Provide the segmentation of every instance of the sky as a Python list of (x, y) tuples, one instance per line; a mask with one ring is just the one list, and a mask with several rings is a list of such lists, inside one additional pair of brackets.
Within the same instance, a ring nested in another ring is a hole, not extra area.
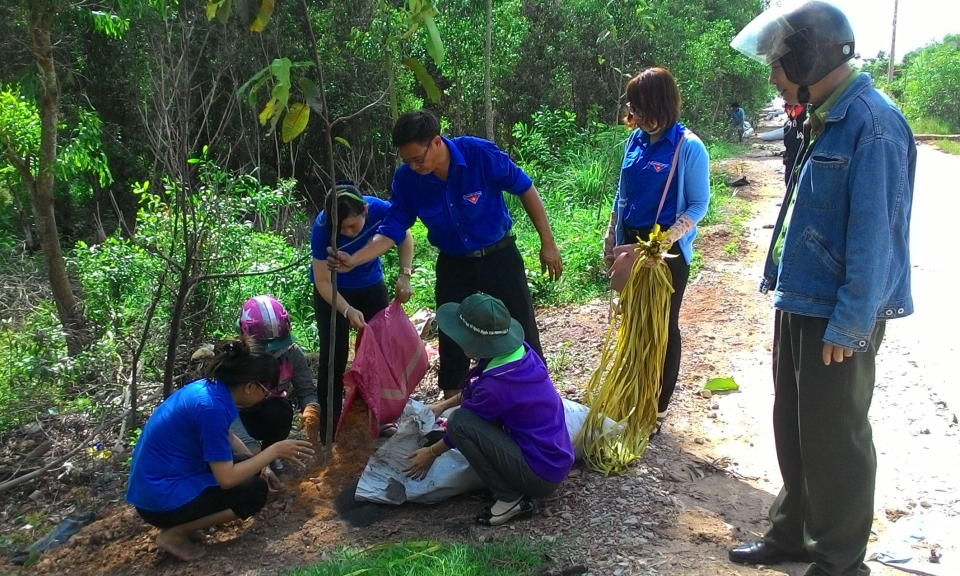
[[(897, 27), (896, 58), (899, 62), (904, 54), (933, 41), (941, 41), (946, 34), (960, 34), (960, 0), (899, 0)], [(894, 0), (827, 0), (842, 9), (851, 22), (856, 40), (856, 51), (864, 58), (875, 57), (879, 50), (889, 53), (891, 45), (891, 36), (894, 5)], [(775, 0), (773, 4), (792, 5), (800, 3), (793, 0)]]

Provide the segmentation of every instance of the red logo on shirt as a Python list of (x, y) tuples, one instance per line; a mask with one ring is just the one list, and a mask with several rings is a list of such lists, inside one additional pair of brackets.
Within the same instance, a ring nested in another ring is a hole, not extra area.
[(659, 162), (653, 161), (648, 162), (648, 166), (653, 168), (658, 173), (664, 170), (669, 168), (670, 165)]
[(472, 204), (476, 205), (482, 194), (482, 192), (478, 191), (472, 193), (463, 195), (463, 199)]

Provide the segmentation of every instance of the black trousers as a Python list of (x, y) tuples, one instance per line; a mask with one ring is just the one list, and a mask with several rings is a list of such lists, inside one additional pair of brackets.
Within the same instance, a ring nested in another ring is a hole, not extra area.
[(872, 526), (876, 467), (876, 459), (868, 413), (871, 404), (875, 381), (875, 360), (885, 332), (885, 323), (879, 320), (870, 338), (868, 350), (827, 366), (822, 361), (823, 337), (829, 320), (777, 311), (775, 334), (775, 398), (773, 418), (776, 449), (784, 485), (770, 509), (771, 528), (764, 539), (787, 552), (808, 551), (820, 569), (832, 576), (866, 576), (870, 571), (863, 563)]
[(260, 441), (261, 449), (265, 449), (271, 445), (286, 439), (289, 435), (292, 426), (294, 409), (292, 403), (286, 398), (273, 396), (252, 407), (239, 411), (240, 420), (247, 431), (254, 439)]
[[(264, 507), (269, 491), (267, 483), (258, 475), (254, 475), (233, 488), (225, 490), (219, 486), (205, 488), (195, 499), (173, 510), (162, 512), (154, 512), (136, 508), (141, 518), (151, 525), (163, 529), (176, 527), (208, 516), (229, 509), (239, 518), (244, 519), (251, 517)], [(234, 456), (234, 462), (243, 462), (248, 456)]]
[[(673, 243), (668, 253), (677, 257), (664, 259), (671, 272), (674, 291), (671, 297), (668, 333), (668, 341), (662, 375), (658, 407), (658, 412), (666, 412), (678, 381), (681, 361), (682, 339), (679, 324), (680, 311), (685, 290), (688, 281), (690, 266), (685, 261), (677, 243)], [(640, 230), (626, 230), (626, 243), (634, 243), (639, 239), (646, 240), (649, 236), (650, 228)]]
[(536, 497), (547, 497), (558, 489), (559, 483), (549, 482), (537, 475), (528, 465), (518, 444), (502, 427), (481, 417), (468, 409), (461, 408), (452, 412), (447, 423), (447, 431), (455, 445), (487, 487), (500, 500), (511, 503), (523, 496)]
[[(329, 359), (330, 305), (314, 290), (314, 307), (319, 336), (318, 396), (321, 414), (320, 433), (324, 435), (327, 424), (327, 396), (332, 387), (334, 398), (334, 426), (339, 418), (342, 410), (344, 389), (343, 378), (349, 354), (349, 322), (342, 314), (337, 314), (336, 327), (336, 342), (334, 358), (334, 379), (332, 383), (328, 381)], [(372, 286), (356, 290), (338, 289), (339, 293), (350, 305), (361, 312), (367, 322), (390, 304), (385, 283), (382, 280)]]
[[(435, 294), (437, 308), (446, 303), (459, 302), (471, 295), (482, 292), (501, 300), (512, 316), (523, 328), (526, 342), (544, 360), (530, 292), (526, 278), (523, 259), (516, 245), (510, 245), (495, 252), (481, 257), (466, 257), (441, 254), (437, 258)], [(439, 335), (439, 387), (444, 390), (456, 390), (463, 387), (469, 370), (470, 361), (459, 346), (441, 331)]]

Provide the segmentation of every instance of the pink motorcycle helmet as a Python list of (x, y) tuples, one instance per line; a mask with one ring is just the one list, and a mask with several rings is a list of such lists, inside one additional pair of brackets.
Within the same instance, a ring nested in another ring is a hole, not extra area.
[(291, 323), (289, 315), (281, 303), (273, 297), (265, 295), (259, 295), (249, 299), (243, 304), (238, 324), (239, 332), (253, 337), (262, 343), (268, 352), (278, 355), (286, 351), (294, 342), (291, 330)]

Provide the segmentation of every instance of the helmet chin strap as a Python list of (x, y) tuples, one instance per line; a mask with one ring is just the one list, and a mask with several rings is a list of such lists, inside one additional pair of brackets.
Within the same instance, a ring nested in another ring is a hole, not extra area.
[(810, 94), (808, 85), (801, 85), (798, 90), (798, 101), (800, 105), (806, 106), (809, 104)]

